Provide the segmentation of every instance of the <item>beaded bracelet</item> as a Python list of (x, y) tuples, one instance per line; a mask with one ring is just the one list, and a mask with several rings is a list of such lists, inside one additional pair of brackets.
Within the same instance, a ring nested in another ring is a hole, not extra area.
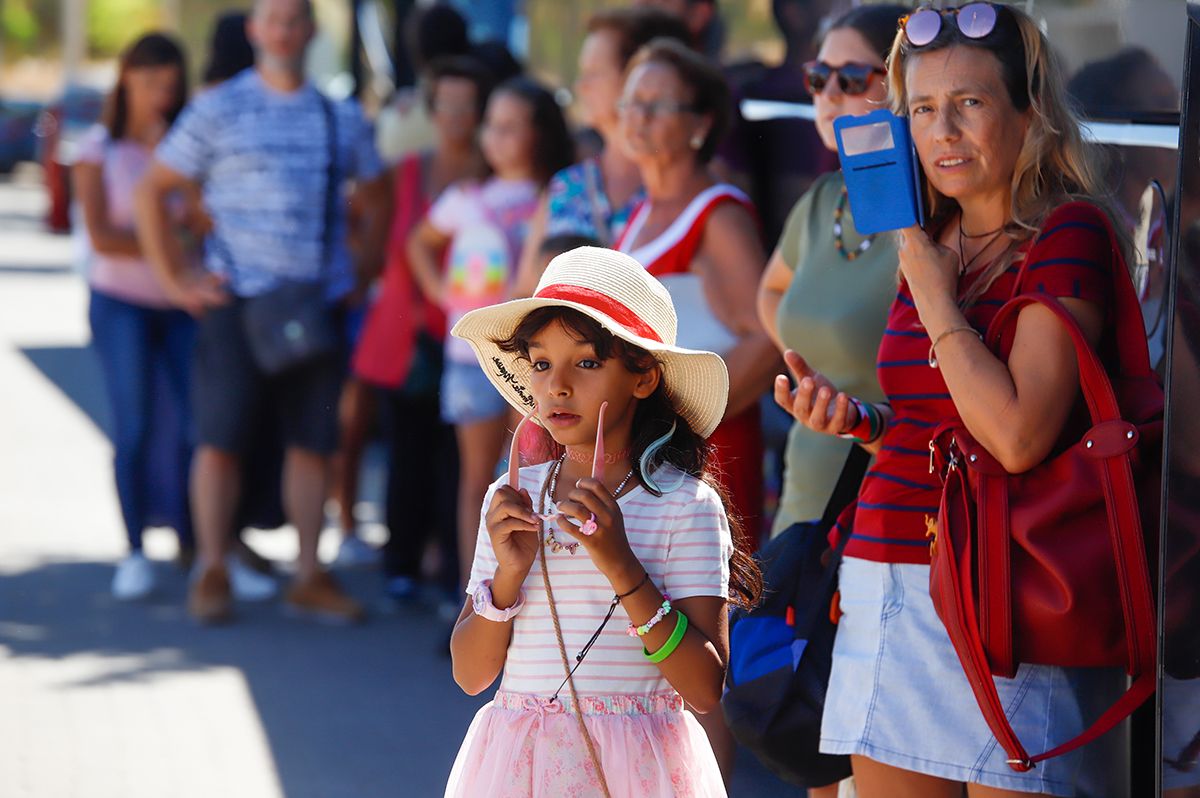
[(858, 422), (848, 430), (838, 435), (840, 438), (852, 440), (868, 444), (875, 442), (882, 435), (884, 424), (882, 414), (873, 404), (863, 402), (853, 397), (849, 400), (858, 412)]
[(670, 637), (660, 649), (653, 653), (643, 649), (645, 656), (649, 662), (656, 664), (660, 663), (672, 654), (676, 649), (685, 635), (688, 624), (687, 616), (681, 612), (677, 612), (677, 619), (675, 628)]
[(636, 626), (631, 622), (627, 628), (627, 634), (631, 637), (640, 637), (645, 635), (667, 615), (671, 612), (671, 604), (669, 595), (664, 592), (662, 604), (651, 619), (641, 626)]

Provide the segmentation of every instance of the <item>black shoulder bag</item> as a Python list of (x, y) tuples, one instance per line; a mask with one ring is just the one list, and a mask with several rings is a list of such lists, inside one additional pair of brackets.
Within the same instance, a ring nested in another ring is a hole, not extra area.
[(828, 550), (827, 535), (844, 509), (854, 502), (871, 457), (863, 448), (853, 445), (820, 521), (793, 524), (757, 553), (765, 587), (763, 603), (751, 610), (735, 610), (730, 621), (730, 660), (722, 708), (732, 735), (778, 777), (797, 786), (815, 788), (835, 783), (851, 775), (849, 756), (819, 754), (820, 729), (831, 665), (836, 626), (830, 618), (831, 601), (836, 590), (838, 567), (850, 534), (843, 535), (826, 563), (822, 560)]
[(338, 155), (335, 114), (331, 102), (318, 91), (326, 123), (328, 150), (322, 242), (321, 265), (315, 281), (286, 280), (269, 292), (243, 301), (242, 320), (252, 356), (260, 369), (268, 375), (276, 375), (336, 352), (340, 343), (340, 336), (326, 294), (326, 277), (334, 254), (333, 237), (336, 226), (337, 195), (339, 190), (337, 161)]

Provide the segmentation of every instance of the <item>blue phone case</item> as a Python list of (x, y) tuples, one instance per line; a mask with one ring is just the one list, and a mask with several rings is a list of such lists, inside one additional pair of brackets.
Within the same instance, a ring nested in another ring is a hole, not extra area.
[(839, 155), (856, 231), (862, 236), (924, 224), (924, 211), (920, 191), (920, 168), (906, 118), (897, 116), (887, 109), (880, 109), (861, 116), (844, 116), (833, 120)]

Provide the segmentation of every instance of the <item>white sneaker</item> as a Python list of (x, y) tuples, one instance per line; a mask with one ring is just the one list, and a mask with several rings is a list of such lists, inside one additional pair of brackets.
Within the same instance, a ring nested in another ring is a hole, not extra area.
[(226, 566), (230, 582), (231, 592), (236, 600), (250, 602), (265, 601), (275, 597), (278, 593), (278, 583), (272, 577), (258, 573), (243, 563), (239, 557), (234, 554), (226, 558)]
[(111, 590), (113, 597), (119, 600), (128, 601), (138, 600), (146, 597), (153, 591), (156, 585), (155, 573), (152, 564), (141, 552), (133, 552), (118, 564), (112, 581)]
[(343, 537), (333, 563), (333, 567), (344, 568), (370, 567), (378, 565), (381, 560), (382, 555), (380, 551), (356, 535)]

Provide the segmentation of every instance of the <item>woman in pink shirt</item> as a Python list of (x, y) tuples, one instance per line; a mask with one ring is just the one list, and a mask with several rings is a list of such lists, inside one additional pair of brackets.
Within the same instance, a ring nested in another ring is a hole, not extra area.
[[(116, 487), (130, 546), (130, 555), (118, 565), (112, 584), (113, 595), (121, 600), (146, 597), (154, 589), (154, 571), (142, 552), (142, 531), (147, 525), (151, 495), (167, 495), (171, 505), (164, 514), (180, 536), (181, 549), (191, 548), (191, 524), (187, 506), (187, 481), (191, 454), (189, 440), (188, 380), (194, 325), (187, 313), (173, 308), (142, 255), (134, 229), (132, 202), (134, 186), (151, 160), (151, 152), (185, 104), (187, 93), (184, 54), (173, 40), (160, 34), (148, 34), (131, 45), (122, 55), (117, 82), (109, 98), (102, 123), (88, 134), (72, 176), (90, 248), (87, 276), (91, 295), (89, 319), (111, 406)], [(169, 453), (170, 468), (150, 468), (151, 443)], [(178, 210), (181, 226), (187, 215), (183, 202)], [(152, 429), (159, 420), (170, 430)]]

